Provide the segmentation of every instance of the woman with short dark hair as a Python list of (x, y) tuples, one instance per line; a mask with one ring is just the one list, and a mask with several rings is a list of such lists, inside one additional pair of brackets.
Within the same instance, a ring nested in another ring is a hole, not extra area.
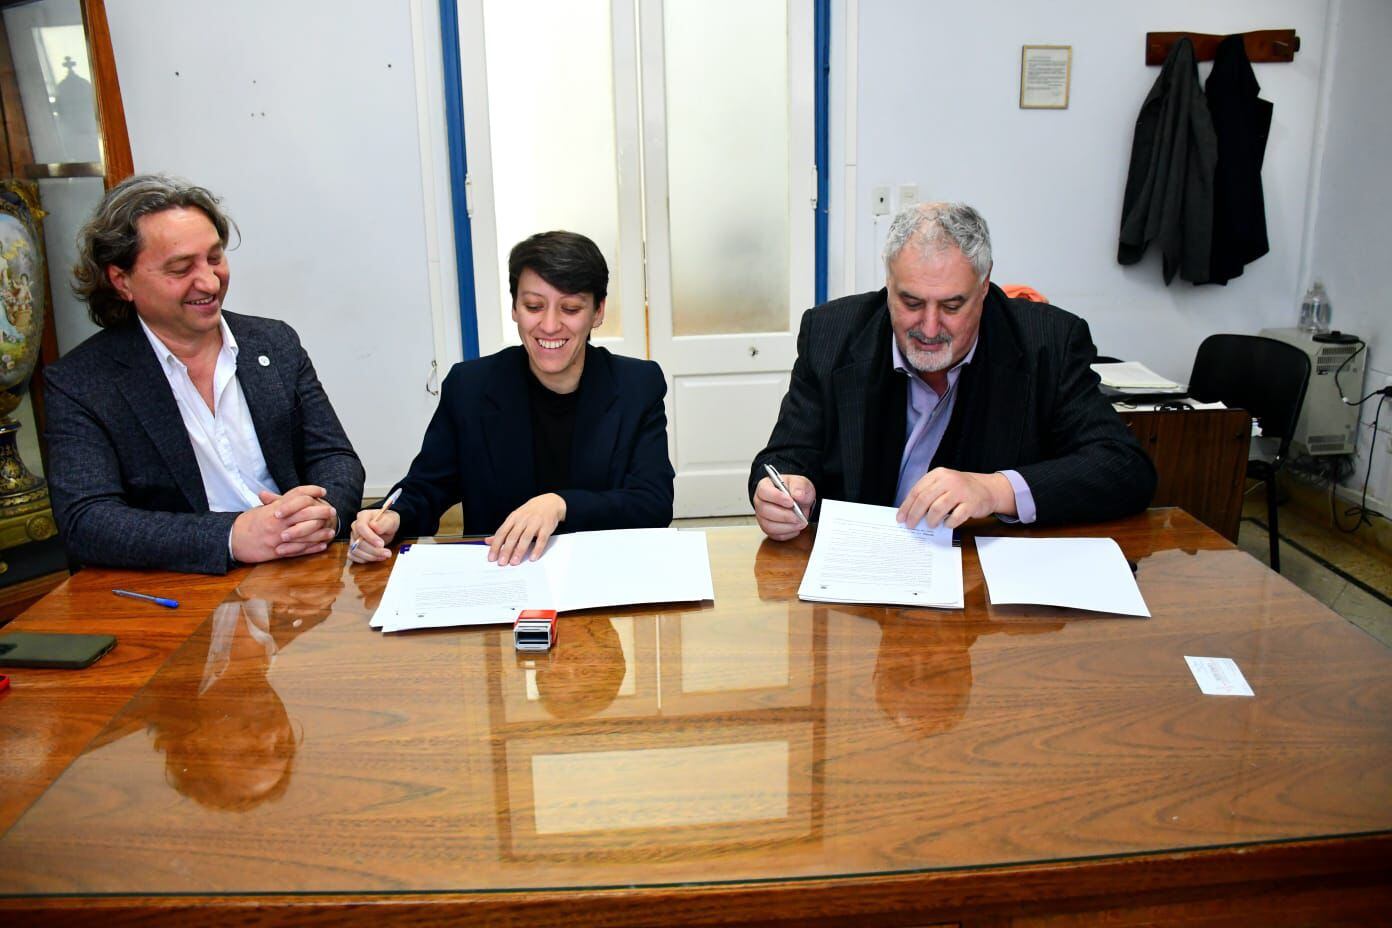
[(597, 246), (583, 235), (556, 230), (531, 236), (513, 248), (509, 258), (509, 287), (521, 345), (454, 366), (443, 383), (440, 402), (392, 510), (363, 509), (353, 524), (353, 561), (379, 561), (391, 556), (387, 546), (394, 538), (434, 534), (444, 511), (461, 502), (466, 533), (488, 535), (491, 560), (512, 564), (540, 556), (554, 532), (666, 526), (671, 521), (674, 473), (668, 454), (664, 400), (667, 384), (657, 363), (618, 356), (589, 343), (590, 333), (603, 322), (608, 279), (607, 264)]

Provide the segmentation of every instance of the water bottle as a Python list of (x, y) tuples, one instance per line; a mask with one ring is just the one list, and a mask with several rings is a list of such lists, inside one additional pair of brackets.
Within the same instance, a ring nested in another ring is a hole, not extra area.
[(1301, 331), (1316, 333), (1328, 332), (1330, 326), (1331, 314), (1331, 306), (1327, 295), (1320, 281), (1316, 280), (1306, 293), (1302, 301), (1298, 326)]
[(1314, 317), (1315, 331), (1319, 333), (1329, 332), (1331, 328), (1332, 304), (1320, 281), (1315, 281), (1312, 289), (1314, 294)]

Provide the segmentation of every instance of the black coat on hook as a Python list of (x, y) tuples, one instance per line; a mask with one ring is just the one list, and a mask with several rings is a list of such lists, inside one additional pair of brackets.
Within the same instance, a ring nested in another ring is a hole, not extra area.
[(1117, 260), (1124, 265), (1139, 263), (1151, 241), (1158, 241), (1162, 253), (1164, 282), (1168, 285), (1176, 274), (1194, 283), (1206, 282), (1209, 276), (1213, 227), (1213, 188), (1217, 143), (1207, 104), (1199, 85), (1193, 45), (1187, 37), (1175, 42), (1160, 74), (1146, 98), (1138, 115), (1124, 199)]
[(1260, 89), (1240, 35), (1230, 35), (1219, 44), (1205, 90), (1218, 145), (1218, 158), (1215, 172), (1213, 236), (1210, 282), (1223, 284), (1243, 273), (1244, 266), (1269, 252), (1261, 174), (1274, 106), (1259, 97)]

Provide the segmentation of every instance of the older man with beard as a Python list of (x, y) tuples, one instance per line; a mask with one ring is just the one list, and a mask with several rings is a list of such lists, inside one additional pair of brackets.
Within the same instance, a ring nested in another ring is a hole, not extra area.
[[(748, 485), (760, 528), (775, 541), (793, 538), (806, 526), (798, 511), (814, 521), (820, 497), (899, 507), (899, 521), (956, 527), (969, 519), (993, 516), (1028, 523), (1088, 522), (1121, 517), (1147, 507), (1157, 481), (1153, 465), (1099, 391), (1090, 364), (1097, 355), (1085, 321), (1048, 304), (1011, 299), (990, 282), (991, 246), (986, 221), (970, 205), (927, 202), (896, 214), (885, 245), (886, 289), (829, 302), (804, 314), (791, 382), (767, 447), (755, 459)], [(782, 472), (787, 493), (766, 475), (766, 463)]]

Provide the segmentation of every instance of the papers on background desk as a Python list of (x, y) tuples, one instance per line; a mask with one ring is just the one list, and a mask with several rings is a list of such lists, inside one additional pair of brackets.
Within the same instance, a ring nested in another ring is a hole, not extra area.
[(1168, 392), (1184, 392), (1183, 386), (1156, 373), (1140, 362), (1128, 362), (1098, 363), (1091, 365), (1092, 370), (1097, 373), (1103, 385), (1119, 391), (1147, 393)]
[(1222, 401), (1204, 402), (1185, 397), (1162, 401), (1148, 402), (1129, 402), (1123, 399), (1114, 398), (1113, 406), (1119, 411), (1156, 411), (1163, 406), (1167, 411), (1181, 405), (1196, 410), (1220, 410), (1229, 408)]
[(488, 547), (474, 544), (413, 545), (397, 554), (380, 604), (370, 623), (386, 632), (425, 628), (511, 623), (523, 609), (553, 609), (559, 611), (637, 604), (714, 600), (705, 532), (667, 528), (584, 532), (554, 536), (542, 558), (506, 568), (487, 560)]
[(911, 529), (895, 521), (898, 509), (824, 499), (814, 546), (797, 595), (806, 601), (963, 608), (961, 550), (952, 546), (952, 530), (944, 527), (929, 529), (923, 524)]
[(1141, 617), (1150, 616), (1129, 565), (1116, 542), (1110, 538), (1044, 538), (976, 537), (976, 546), (991, 602), (995, 604), (1031, 604), (1057, 606)]

